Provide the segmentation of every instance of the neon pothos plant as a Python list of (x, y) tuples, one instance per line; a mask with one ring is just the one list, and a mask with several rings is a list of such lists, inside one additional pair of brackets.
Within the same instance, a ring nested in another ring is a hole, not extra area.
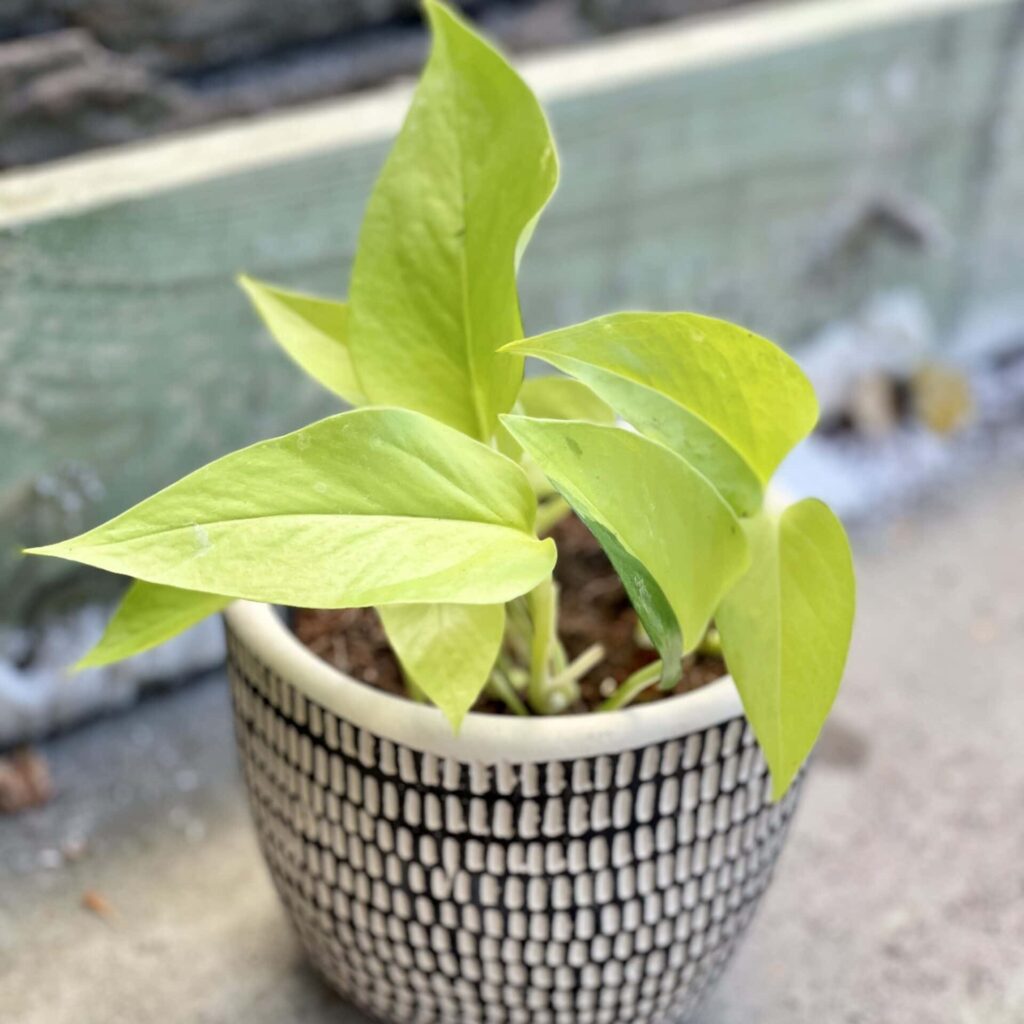
[[(794, 361), (772, 343), (732, 324), (688, 313), (618, 313), (524, 340), (514, 279), (519, 259), (559, 176), (554, 146), (539, 102), (505, 60), (446, 6), (427, 0), (434, 45), (407, 118), (373, 191), (359, 240), (347, 303), (302, 295), (242, 277), (241, 283), (272, 333), (295, 362), (354, 409), (220, 458), (90, 532), (31, 553), (58, 556), (136, 578), (103, 637), (81, 666), (99, 666), (154, 646), (239, 598), (314, 608), (375, 606), (414, 693), (431, 699), (457, 725), (486, 686), (518, 713), (556, 713), (572, 705), (580, 678), (602, 654), (592, 649), (570, 664), (557, 636), (556, 544), (543, 534), (571, 508), (595, 535), (618, 572), (660, 659), (625, 682), (604, 707), (621, 708), (646, 686), (676, 684), (684, 655), (698, 647), (713, 619), (728, 663), (781, 795), (811, 749), (836, 693), (849, 644), (855, 583), (845, 532), (826, 506), (812, 499), (776, 509), (765, 496), (774, 470), (817, 421), (814, 391)], [(526, 356), (539, 359), (567, 375), (523, 379)]]

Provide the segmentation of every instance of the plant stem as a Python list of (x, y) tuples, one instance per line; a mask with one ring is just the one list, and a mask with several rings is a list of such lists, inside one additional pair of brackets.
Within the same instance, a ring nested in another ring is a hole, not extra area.
[(716, 656), (721, 657), (723, 653), (722, 643), (720, 634), (718, 630), (712, 626), (706, 632), (699, 644), (697, 648), (697, 653), (707, 656)]
[(513, 714), (520, 716), (529, 716), (530, 712), (509, 679), (502, 670), (496, 667), (493, 671), (488, 684), (488, 689), (493, 697), (503, 702)]
[(637, 696), (660, 678), (663, 664), (658, 660), (640, 668), (626, 679), (615, 692), (598, 706), (597, 711), (611, 711), (624, 707), (633, 701)]
[(532, 626), (526, 600), (522, 598), (518, 598), (506, 605), (507, 616), (506, 639), (511, 655), (521, 663), (528, 664), (530, 660), (532, 630)]
[(551, 681), (551, 688), (559, 689), (569, 684), (577, 684), (587, 673), (604, 659), (606, 653), (602, 644), (595, 643), (582, 652), (578, 657), (559, 671)]
[(536, 586), (528, 595), (528, 605), (533, 630), (531, 640), (529, 681), (527, 687), (527, 702), (534, 712), (541, 714), (556, 714), (564, 710), (577, 700), (579, 691), (577, 680), (562, 670), (566, 663), (566, 656), (557, 636), (557, 611), (558, 587), (550, 576)]
[(570, 512), (570, 505), (562, 498), (557, 496), (539, 505), (536, 520), (536, 531), (539, 536), (545, 536), (560, 521)]
[(565, 669), (568, 662), (568, 658), (564, 648), (556, 633), (554, 640), (552, 654), (552, 667), (555, 674), (561, 674)]
[(554, 632), (555, 586), (553, 579), (549, 577), (540, 582), (528, 595), (529, 609), (533, 628), (530, 655), (530, 678), (527, 691), (527, 698), (534, 711), (541, 714), (551, 713), (548, 689), (548, 664)]
[(581, 655), (555, 673), (549, 684), (552, 694), (564, 693), (564, 708), (570, 707), (580, 695), (580, 681), (592, 669), (604, 661), (604, 647), (598, 643), (590, 645)]

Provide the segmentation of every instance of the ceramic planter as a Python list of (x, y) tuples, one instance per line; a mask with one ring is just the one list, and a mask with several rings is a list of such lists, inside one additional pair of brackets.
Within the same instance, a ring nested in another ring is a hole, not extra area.
[(457, 738), (437, 710), (392, 696), (343, 676), (301, 645), (269, 606), (238, 601), (225, 613), (238, 742), (259, 838), (277, 888), (309, 955), (330, 983), (360, 1008), (388, 1023), (649, 1024), (684, 1020), (725, 964), (767, 885), (797, 799), (799, 779), (781, 804), (770, 804), (768, 774), (731, 680), (724, 678), (697, 692), (617, 712), (535, 719), (470, 714)]

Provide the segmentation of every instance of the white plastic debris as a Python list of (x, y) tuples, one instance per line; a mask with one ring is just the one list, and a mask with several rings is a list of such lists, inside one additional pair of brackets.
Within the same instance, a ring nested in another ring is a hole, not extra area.
[[(98, 640), (110, 611), (107, 607), (87, 606), (49, 622), (40, 635), (31, 637), (23, 630), (0, 626), (0, 747), (36, 738), (70, 725), (97, 712), (132, 704), (144, 689), (185, 679), (221, 664), (224, 655), (223, 632), (219, 620), (209, 619), (165, 644), (120, 663), (72, 674), (68, 668)], [(20, 667), (32, 644), (32, 659), (26, 667)]]

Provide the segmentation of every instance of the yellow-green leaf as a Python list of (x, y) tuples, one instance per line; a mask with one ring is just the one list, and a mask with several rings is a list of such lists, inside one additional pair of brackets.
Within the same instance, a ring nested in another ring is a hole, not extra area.
[(612, 424), (615, 420), (615, 414), (612, 408), (583, 383), (570, 377), (550, 375), (539, 377), (531, 377), (524, 380), (517, 399), (522, 413), (533, 418), (575, 420), (597, 423)]
[(105, 524), (78, 537), (30, 552), (61, 557), (168, 586), (303, 607), (348, 607), (421, 602), (500, 603), (524, 593), (551, 571), (555, 546), (533, 535), (536, 502), (522, 469), (501, 454), (430, 418), (407, 410), (371, 408), (339, 414), (288, 435), (251, 446), (207, 465)]
[(727, 664), (740, 692), (746, 712), (771, 768), (775, 797), (783, 795), (813, 747), (838, 690), (846, 660), (854, 617), (855, 579), (849, 545), (841, 524), (823, 502), (808, 499), (787, 507), (779, 516), (765, 512), (745, 524), (753, 555), (750, 569), (726, 596), (716, 614)]
[(446, 6), (427, 0), (426, 10), (433, 33), (432, 51), (405, 122), (372, 193), (359, 239), (350, 292), (350, 344), (362, 391), (370, 402), (414, 408), (484, 441), (492, 436), (498, 414), (511, 409), (522, 378), (522, 358), (496, 354), (499, 346), (522, 335), (515, 280), (518, 255), (557, 181), (557, 162), (547, 123), (535, 97), (505, 59)]
[(468, 605), (446, 604), (412, 605), (395, 604), (380, 608), (379, 612), (389, 640), (406, 674), (449, 719), (456, 730), (486, 684), (501, 647), (505, 624), (505, 605)]
[[(526, 378), (517, 396), (516, 410), (532, 418), (577, 420), (599, 423), (611, 424), (615, 422), (615, 413), (608, 404), (601, 399), (586, 385), (570, 377), (558, 375)], [(499, 450), (517, 460), (521, 458), (522, 450), (500, 423), (495, 434)], [(533, 481), (535, 474), (533, 465), (526, 465), (526, 471)], [(539, 487), (534, 481), (534, 489), (539, 495), (551, 488)]]
[(659, 606), (665, 601), (682, 632), (682, 648), (685, 653), (697, 646), (719, 601), (747, 567), (749, 556), (742, 527), (726, 502), (701, 474), (659, 443), (621, 428), (569, 421), (538, 420), (505, 415), (503, 423), (597, 536), (619, 571), (639, 614), (668, 668), (673, 651), (663, 649), (673, 632)]
[(817, 417), (817, 405), (812, 386), (796, 363), (776, 345), (733, 324), (690, 313), (617, 313), (511, 344), (504, 350), (540, 358), (587, 384), (635, 428), (665, 444), (705, 475), (724, 495), (739, 515), (752, 514), (760, 505), (764, 487), (787, 452), (811, 431)]
[(231, 598), (135, 580), (131, 585), (111, 618), (101, 639), (75, 666), (76, 670), (107, 665), (155, 647), (221, 610), (231, 602)]
[(360, 391), (348, 343), (349, 308), (345, 302), (320, 298), (279, 288), (243, 275), (239, 277), (239, 283), (273, 336), (289, 356), (313, 378), (352, 405), (363, 405), (365, 401)]

